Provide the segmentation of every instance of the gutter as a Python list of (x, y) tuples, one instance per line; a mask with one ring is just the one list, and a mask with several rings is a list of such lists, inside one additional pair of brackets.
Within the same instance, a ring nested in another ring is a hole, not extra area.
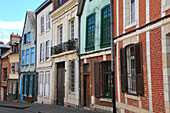
[(111, 64), (112, 78), (112, 99), (113, 109), (113, 113), (116, 113), (116, 101), (115, 86), (115, 71), (114, 67), (115, 69), (114, 55), (114, 41), (113, 37), (114, 35), (114, 31), (113, 27), (114, 25), (113, 18), (114, 14), (113, 9), (114, 0), (110, 0), (110, 23), (111, 21), (110, 25), (111, 24), (110, 28), (111, 32)]
[[(78, 15), (78, 24), (79, 22), (78, 29), (79, 33), (78, 35), (79, 39), (78, 37), (79, 44), (77, 45), (79, 45), (78, 48), (78, 52), (79, 66), (79, 106), (77, 107), (82, 108), (81, 101), (81, 62), (80, 55), (81, 57), (80, 52), (80, 33), (81, 19), (81, 15)], [(80, 0), (78, 0), (78, 5), (80, 5)]]

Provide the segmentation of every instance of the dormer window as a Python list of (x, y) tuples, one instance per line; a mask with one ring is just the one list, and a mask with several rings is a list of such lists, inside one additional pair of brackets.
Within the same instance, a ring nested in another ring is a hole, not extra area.
[(24, 41), (23, 39), (24, 44), (30, 43), (31, 41), (31, 32), (24, 34)]

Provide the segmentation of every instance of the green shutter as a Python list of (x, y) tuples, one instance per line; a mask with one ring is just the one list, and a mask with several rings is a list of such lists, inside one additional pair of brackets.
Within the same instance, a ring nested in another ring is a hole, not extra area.
[(26, 94), (29, 95), (29, 85), (30, 79), (30, 75), (27, 75), (27, 81), (26, 90)]
[(35, 74), (33, 74), (32, 87), (32, 97), (34, 97), (35, 89)]

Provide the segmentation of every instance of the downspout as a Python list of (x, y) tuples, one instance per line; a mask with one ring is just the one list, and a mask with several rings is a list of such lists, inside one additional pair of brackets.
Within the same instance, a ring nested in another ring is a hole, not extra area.
[(114, 42), (113, 35), (114, 37), (114, 32), (113, 25), (114, 27), (113, 18), (114, 14), (113, 10), (113, 6), (114, 0), (110, 0), (110, 20), (111, 24), (110, 22), (111, 26), (111, 29), (110, 27), (111, 33), (111, 64), (112, 78), (112, 97), (113, 109), (113, 113), (116, 113), (116, 98), (115, 94), (116, 96), (115, 91), (115, 71), (114, 67), (115, 69), (114, 62), (115, 64), (114, 59)]
[[(78, 38), (79, 36), (78, 40), (79, 44), (78, 45), (78, 52), (79, 66), (79, 106), (77, 107), (81, 108), (82, 107), (81, 102), (81, 65), (80, 52), (80, 27), (81, 23), (80, 25), (81, 21), (81, 15), (79, 15), (78, 18), (78, 24), (79, 22), (78, 31), (79, 31)], [(78, 4), (80, 5), (80, 0), (78, 0)]]
[(18, 100), (20, 98), (19, 95), (20, 94), (19, 89), (21, 90), (19, 86), (21, 85), (19, 85), (20, 81), (20, 69), (21, 63), (20, 65), (21, 61), (21, 49), (22, 37), (21, 38), (19, 42), (19, 64), (18, 71), (19, 71), (18, 75), (19, 73), (18, 78), (18, 84), (17, 82), (18, 86), (18, 90), (17, 88), (18, 92), (17, 90), (18, 94)]

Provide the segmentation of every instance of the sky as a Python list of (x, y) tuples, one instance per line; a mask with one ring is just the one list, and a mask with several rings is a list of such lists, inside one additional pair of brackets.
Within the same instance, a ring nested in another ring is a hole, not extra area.
[(23, 29), (25, 18), (26, 12), (27, 10), (31, 11), (35, 11), (45, 0), (0, 0), (0, 41), (4, 41), (2, 42), (6, 43), (8, 42), (10, 38), (10, 34), (13, 33), (17, 34), (22, 35)]

